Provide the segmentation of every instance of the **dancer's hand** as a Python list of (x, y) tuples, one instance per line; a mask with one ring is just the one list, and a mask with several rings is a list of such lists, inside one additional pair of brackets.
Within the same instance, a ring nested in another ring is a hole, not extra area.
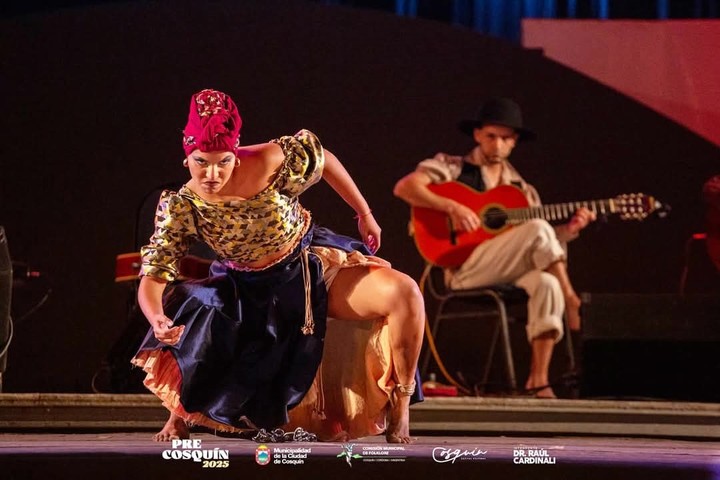
[(369, 213), (364, 215), (358, 216), (358, 229), (362, 239), (374, 255), (379, 250), (381, 243), (381, 229), (371, 213)]
[(169, 345), (175, 345), (179, 341), (181, 336), (184, 331), (185, 327), (184, 325), (177, 326), (173, 326), (173, 321), (164, 315), (160, 314), (151, 319), (150, 320), (153, 330), (155, 338), (160, 341)]

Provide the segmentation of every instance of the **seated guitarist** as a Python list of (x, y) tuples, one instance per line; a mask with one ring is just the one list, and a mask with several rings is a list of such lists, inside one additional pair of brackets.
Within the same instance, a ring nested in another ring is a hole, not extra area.
[[(446, 270), (446, 282), (451, 289), (462, 289), (495, 284), (512, 283), (526, 290), (529, 296), (527, 333), (532, 352), (529, 377), (525, 385), (527, 392), (541, 398), (556, 398), (549, 384), (548, 371), (554, 346), (563, 336), (563, 311), (567, 314), (569, 324), (572, 329), (579, 329), (580, 321), (579, 309), (581, 302), (570, 281), (567, 273), (565, 243), (577, 237), (580, 231), (595, 219), (595, 214), (586, 208), (580, 208), (568, 223), (553, 227), (546, 220), (532, 219), (479, 244), (461, 266)], [(521, 110), (513, 100), (496, 98), (488, 101), (482, 106), (475, 120), (464, 120), (459, 124), (460, 130), (472, 137), (478, 145), (463, 157), (439, 153), (433, 158), (421, 161), (416, 170), (398, 181), (394, 189), (394, 194), (412, 206), (430, 208), (445, 212), (452, 221), (453, 229), (470, 231), (481, 228), (481, 220), (475, 211), (456, 201), (431, 192), (427, 185), (452, 181), (464, 183), (479, 191), (489, 190), (500, 185), (515, 185), (524, 192), (530, 206), (538, 205), (540, 200), (536, 190), (522, 178), (508, 160), (518, 141), (532, 139), (535, 135), (523, 126)]]

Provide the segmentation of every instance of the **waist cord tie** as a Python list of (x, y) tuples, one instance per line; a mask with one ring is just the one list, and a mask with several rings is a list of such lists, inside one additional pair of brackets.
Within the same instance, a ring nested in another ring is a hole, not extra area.
[(322, 374), (323, 367), (322, 362), (318, 368), (316, 376), (315, 381), (317, 392), (317, 399), (313, 407), (312, 413), (316, 417), (322, 420), (326, 419), (326, 416), (324, 410), (325, 403), (323, 381), (323, 372)]
[(307, 248), (303, 248), (301, 256), (302, 270), (304, 283), (305, 303), (305, 317), (304, 324), (301, 330), (304, 335), (312, 335), (314, 332), (314, 321), (312, 309), (311, 288), (311, 277), (309, 269), (309, 261)]
[[(314, 321), (312, 308), (311, 289), (311, 277), (309, 267), (309, 260), (308, 249), (303, 249), (301, 256), (302, 269), (305, 293), (305, 319), (304, 324), (301, 330), (304, 335), (312, 335), (314, 332)], [(318, 369), (315, 380), (317, 392), (317, 399), (313, 408), (313, 415), (321, 419), (326, 419), (324, 411), (325, 402), (323, 385), (322, 362)]]

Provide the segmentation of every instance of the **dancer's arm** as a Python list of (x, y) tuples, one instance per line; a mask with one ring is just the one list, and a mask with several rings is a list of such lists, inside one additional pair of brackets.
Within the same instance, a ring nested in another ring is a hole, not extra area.
[(325, 164), (323, 172), (323, 177), (327, 182), (338, 194), (356, 213), (356, 217), (358, 220), (358, 228), (363, 240), (372, 252), (376, 252), (380, 247), (381, 241), (381, 229), (375, 220), (371, 210), (366, 200), (349, 174), (337, 157), (328, 150), (324, 149), (325, 160)]
[(171, 319), (164, 315), (162, 303), (162, 295), (167, 284), (164, 280), (148, 276), (143, 276), (140, 281), (138, 293), (138, 303), (143, 313), (151, 325), (155, 336), (160, 341), (172, 345), (178, 342), (185, 326), (174, 327)]

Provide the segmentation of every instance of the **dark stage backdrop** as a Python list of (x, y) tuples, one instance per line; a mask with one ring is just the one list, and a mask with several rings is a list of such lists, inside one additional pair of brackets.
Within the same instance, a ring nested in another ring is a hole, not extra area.
[[(454, 128), (458, 120), (472, 115), (487, 95), (512, 96), (523, 105), (528, 125), (537, 131), (539, 140), (518, 146), (514, 162), (540, 190), (546, 202), (605, 197), (628, 191), (649, 192), (674, 206), (670, 218), (637, 224), (610, 223), (588, 231), (570, 246), (570, 267), (578, 290), (598, 292), (675, 292), (685, 238), (701, 227), (702, 207), (699, 194), (702, 182), (719, 169), (717, 148), (688, 131), (627, 98), (534, 52), (460, 28), (381, 13), (292, 1), (118, 4), (72, 9), (0, 21), (0, 58), (2, 62), (2, 147), (0, 175), (0, 223), (5, 227), (13, 260), (28, 262), (52, 282), (53, 293), (42, 308), (17, 324), (9, 355), (5, 391), (90, 391), (91, 378), (124, 326), (128, 285), (114, 283), (115, 255), (135, 250), (136, 211), (144, 195), (164, 183), (185, 179), (180, 140), (191, 93), (210, 86), (231, 93), (244, 117), (243, 140), (247, 145), (306, 128), (315, 131), (327, 147), (339, 156), (367, 196), (384, 230), (382, 255), (418, 279), (422, 263), (405, 231), (409, 209), (392, 195), (393, 184), (423, 158), (440, 151), (463, 153), (473, 144)], [(323, 183), (302, 197), (318, 222), (354, 234), (353, 212)], [(32, 297), (33, 285), (23, 281), (17, 298)]]

